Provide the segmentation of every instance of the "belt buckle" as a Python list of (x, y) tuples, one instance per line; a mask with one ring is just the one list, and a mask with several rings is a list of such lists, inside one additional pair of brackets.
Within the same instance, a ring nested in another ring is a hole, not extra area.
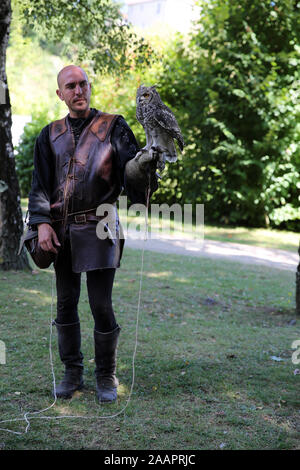
[(79, 224), (82, 223), (86, 223), (86, 214), (78, 214), (80, 215), (75, 215), (74, 217), (75, 223)]

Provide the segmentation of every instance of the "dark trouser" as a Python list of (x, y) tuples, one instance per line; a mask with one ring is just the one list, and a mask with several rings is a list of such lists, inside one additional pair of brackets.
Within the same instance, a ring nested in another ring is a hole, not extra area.
[[(66, 236), (63, 248), (60, 252), (55, 264), (57, 296), (57, 317), (56, 322), (60, 324), (69, 324), (79, 322), (78, 309), (78, 305), (80, 294), (81, 273), (73, 273), (72, 268), (70, 242)], [(86, 273), (88, 294), (90, 307), (94, 318), (95, 326), (95, 330), (105, 333), (114, 330), (117, 326), (112, 304), (112, 291), (115, 273), (115, 268), (90, 271)]]

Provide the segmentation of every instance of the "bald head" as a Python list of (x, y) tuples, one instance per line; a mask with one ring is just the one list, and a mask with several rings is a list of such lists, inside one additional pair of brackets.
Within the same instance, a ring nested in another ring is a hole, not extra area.
[(73, 65), (68, 65), (61, 69), (57, 76), (57, 83), (59, 88), (61, 88), (61, 85), (66, 75), (70, 74), (70, 72), (74, 72), (78, 71), (82, 73), (85, 77), (85, 78), (88, 82), (88, 78), (86, 73), (81, 67)]
[(68, 65), (60, 71), (57, 77), (58, 88), (56, 92), (60, 99), (66, 103), (70, 113), (70, 117), (87, 117), (90, 110), (89, 106), (91, 93), (91, 85), (88, 80), (86, 72), (80, 67), (73, 65)]

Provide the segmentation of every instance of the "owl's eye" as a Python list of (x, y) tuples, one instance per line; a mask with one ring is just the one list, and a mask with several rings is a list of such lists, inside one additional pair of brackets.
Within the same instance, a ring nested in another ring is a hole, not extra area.
[(150, 94), (148, 93), (142, 95), (144, 96), (142, 97), (149, 98)]

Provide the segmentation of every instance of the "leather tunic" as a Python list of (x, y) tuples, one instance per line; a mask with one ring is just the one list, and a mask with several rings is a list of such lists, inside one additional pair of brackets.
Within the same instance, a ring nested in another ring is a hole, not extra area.
[[(65, 219), (69, 213), (86, 212), (96, 209), (102, 203), (115, 203), (120, 193), (122, 185), (115, 167), (113, 147), (110, 142), (110, 135), (115, 122), (119, 116), (105, 113), (98, 111), (89, 125), (85, 127), (80, 136), (76, 148), (73, 134), (67, 118), (53, 122), (49, 128), (49, 136), (53, 154), (55, 158), (55, 169), (53, 190), (50, 199), (50, 213), (52, 221)], [(119, 222), (116, 207), (115, 212), (116, 234), (115, 238), (98, 239), (96, 232), (97, 222), (70, 223), (68, 227), (72, 254), (72, 266), (74, 272), (85, 272), (90, 270), (119, 267), (124, 241), (119, 235)], [(63, 223), (53, 223), (54, 227), (61, 242), (63, 242), (64, 232)], [(63, 249), (61, 249), (58, 256), (63, 256)]]
[(73, 134), (67, 118), (53, 122), (50, 126), (50, 141), (55, 159), (55, 179), (53, 187), (53, 192), (50, 197), (50, 203), (51, 215), (53, 219), (61, 218), (66, 208), (70, 212), (76, 212), (93, 209), (103, 202), (116, 202), (121, 189), (121, 183), (118, 179), (118, 172), (114, 169), (113, 151), (110, 141), (110, 134), (114, 123), (118, 116), (98, 111), (91, 123), (82, 131), (76, 148)]

